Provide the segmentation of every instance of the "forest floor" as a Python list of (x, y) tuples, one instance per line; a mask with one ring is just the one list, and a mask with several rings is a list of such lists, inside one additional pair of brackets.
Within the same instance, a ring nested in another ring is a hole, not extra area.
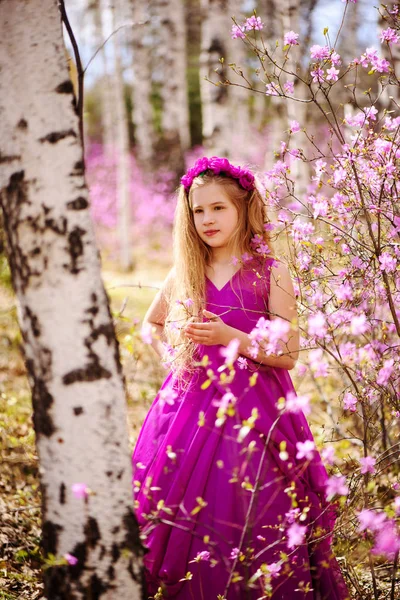
[[(43, 558), (40, 547), (41, 531), (38, 466), (31, 412), (31, 400), (24, 362), (21, 352), (21, 335), (17, 324), (15, 299), (9, 287), (0, 285), (0, 514), (0, 600), (35, 600), (43, 597), (43, 587), (41, 573)], [(165, 371), (151, 349), (140, 342), (138, 325), (168, 270), (167, 265), (161, 265), (156, 270), (143, 267), (132, 274), (123, 274), (106, 265), (103, 270), (103, 277), (110, 300), (118, 336), (128, 395), (128, 422), (130, 445), (132, 449), (145, 415), (165, 375)], [(355, 582), (352, 600), (368, 600), (373, 599), (371, 575), (364, 567), (350, 566), (344, 551), (338, 551), (337, 556), (347, 581)], [(377, 591), (379, 600), (389, 600), (391, 596), (387, 580), (388, 574), (387, 567), (376, 565)], [(313, 414), (313, 419), (317, 425), (327, 418), (322, 409), (320, 414)]]

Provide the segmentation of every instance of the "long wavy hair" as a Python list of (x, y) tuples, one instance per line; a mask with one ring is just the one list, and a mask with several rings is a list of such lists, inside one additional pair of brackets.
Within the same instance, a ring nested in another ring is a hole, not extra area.
[(238, 215), (238, 222), (229, 244), (229, 250), (239, 258), (245, 253), (252, 256), (259, 256), (252, 246), (251, 241), (257, 234), (271, 250), (269, 256), (274, 256), (270, 233), (263, 227), (268, 220), (266, 203), (257, 188), (249, 191), (243, 189), (234, 178), (219, 175), (209, 170), (200, 176), (195, 178), (188, 194), (182, 184), (179, 188), (173, 228), (173, 248), (174, 270), (168, 290), (168, 304), (169, 308), (165, 326), (165, 334), (167, 342), (174, 350), (174, 356), (171, 365), (176, 376), (184, 380), (184, 373), (190, 375), (194, 368), (196, 344), (186, 338), (182, 331), (184, 326), (190, 321), (203, 321), (202, 311), (205, 306), (205, 284), (206, 266), (211, 265), (212, 250), (199, 236), (195, 227), (193, 209), (193, 193), (196, 188), (214, 183), (223, 187), (224, 191), (237, 209)]

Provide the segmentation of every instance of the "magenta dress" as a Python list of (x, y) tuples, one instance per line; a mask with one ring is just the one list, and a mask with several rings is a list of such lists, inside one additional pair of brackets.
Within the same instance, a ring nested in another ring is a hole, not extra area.
[[(133, 477), (136, 512), (148, 552), (144, 558), (148, 595), (152, 598), (160, 587), (163, 591), (162, 598), (181, 600), (254, 600), (262, 598), (277, 600), (346, 600), (350, 596), (331, 548), (331, 537), (336, 511), (325, 501), (325, 485), (328, 475), (316, 450), (311, 460), (297, 459), (296, 442), (314, 439), (303, 413), (286, 413), (278, 418), (277, 400), (294, 390), (288, 370), (260, 365), (247, 358), (247, 366), (235, 363), (235, 376), (229, 385), (222, 385), (217, 379), (202, 390), (202, 384), (209, 379), (204, 367), (197, 368), (185, 390), (172, 373), (168, 374), (145, 419), (133, 456)], [(262, 315), (266, 318), (272, 258), (263, 262), (253, 259), (220, 290), (207, 278), (206, 287), (206, 307), (233, 327), (249, 333)], [(198, 358), (207, 355), (215, 372), (224, 360), (220, 353), (221, 346), (198, 346)], [(291, 537), (289, 547), (288, 529), (293, 525), (306, 528), (305, 539)], [(256, 370), (258, 375), (255, 385), (250, 386), (249, 379)], [(230, 392), (237, 399), (228, 404)], [(287, 456), (281, 454), (284, 443)]]

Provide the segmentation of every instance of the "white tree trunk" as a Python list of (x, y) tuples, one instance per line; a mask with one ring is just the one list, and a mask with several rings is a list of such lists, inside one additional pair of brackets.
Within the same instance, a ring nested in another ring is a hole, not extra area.
[[(202, 104), (203, 132), (204, 144), (210, 154), (230, 156), (232, 147), (232, 121), (229, 109), (229, 102), (230, 86), (216, 86), (204, 79), (206, 78), (212, 81), (225, 80), (229, 75), (227, 64), (229, 60), (228, 55), (230, 44), (230, 34), (232, 22), (230, 13), (228, 0), (201, 0), (202, 18), (200, 66), (200, 85)], [(222, 56), (225, 60), (224, 64), (219, 63)], [(218, 75), (214, 72), (218, 67)]]
[(89, 8), (93, 10), (94, 35), (95, 45), (94, 51), (103, 46), (99, 53), (99, 61), (101, 65), (103, 75), (102, 76), (100, 85), (101, 105), (101, 112), (102, 134), (103, 148), (106, 155), (112, 156), (116, 143), (117, 134), (116, 129), (116, 120), (114, 116), (114, 87), (112, 84), (112, 79), (109, 74), (109, 70), (107, 62), (107, 58), (104, 46), (105, 37), (102, 18), (103, 10), (101, 0), (92, 0)]
[(134, 79), (132, 87), (132, 120), (135, 127), (135, 135), (136, 155), (138, 159), (144, 166), (152, 164), (153, 155), (154, 133), (151, 99), (152, 75), (151, 71), (152, 65), (152, 60), (149, 6), (136, 0), (130, 0), (131, 19), (134, 24), (130, 31), (130, 35), (133, 51), (133, 67)]
[(159, 48), (159, 57), (162, 62), (162, 83), (161, 87), (162, 109), (162, 126), (164, 142), (171, 152), (170, 161), (178, 167), (179, 163), (183, 164), (183, 154), (190, 146), (189, 106), (188, 102), (186, 36), (185, 3), (181, 0), (152, 0), (152, 4), (158, 25), (157, 32)]
[[(130, 160), (130, 152), (128, 127), (124, 91), (124, 81), (121, 60), (121, 39), (124, 35), (124, 30), (122, 29), (113, 36), (114, 58), (115, 107), (114, 110), (116, 116), (117, 134), (117, 144), (116, 148), (117, 162), (117, 197), (118, 219), (118, 229), (120, 256), (120, 265), (123, 270), (127, 271), (132, 268), (131, 231), (130, 175), (131, 177)], [(116, 7), (114, 5), (113, 12), (113, 31), (117, 29)]]
[[(20, 324), (25, 343), (26, 364), (31, 382), (43, 502), (43, 553), (61, 557), (68, 553), (79, 559), (77, 565), (53, 566), (45, 571), (46, 596), (51, 600), (81, 600), (91, 598), (132, 600), (141, 598), (141, 550), (136, 522), (132, 509), (131, 474), (127, 434), (125, 396), (116, 340), (100, 272), (100, 265), (88, 208), (88, 195), (83, 173), (82, 149), (78, 131), (78, 120), (73, 107), (72, 86), (68, 74), (56, 0), (48, 2), (44, 11), (41, 0), (2, 0), (0, 22), (0, 61), (1, 79), (0, 102), (0, 196), (14, 288), (18, 299)], [(92, 492), (86, 500), (76, 498), (71, 491), (74, 483), (84, 483)]]

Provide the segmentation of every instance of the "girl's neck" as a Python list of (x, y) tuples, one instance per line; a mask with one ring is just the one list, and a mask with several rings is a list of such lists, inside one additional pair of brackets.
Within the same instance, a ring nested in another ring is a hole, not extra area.
[(235, 252), (231, 252), (224, 248), (214, 248), (211, 259), (211, 265), (215, 265), (226, 266), (232, 264), (232, 260), (235, 255)]

